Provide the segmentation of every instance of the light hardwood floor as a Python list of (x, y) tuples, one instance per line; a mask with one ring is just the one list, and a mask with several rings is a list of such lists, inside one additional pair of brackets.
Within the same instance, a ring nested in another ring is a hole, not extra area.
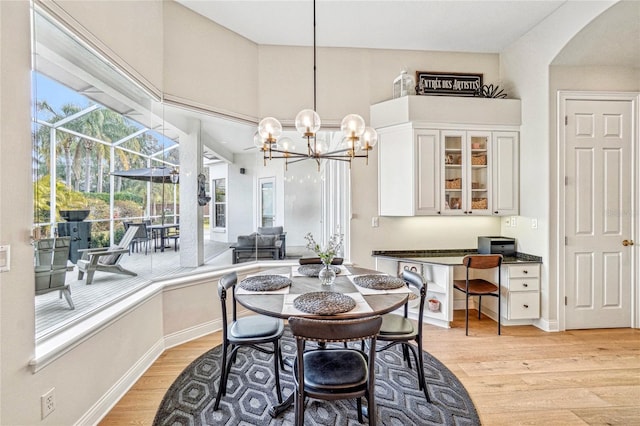
[[(489, 319), (471, 319), (468, 338), (464, 333), (464, 317), (462, 311), (456, 311), (452, 329), (446, 329), (430, 326), (425, 327), (424, 347), (448, 367), (462, 382), (472, 397), (484, 425), (585, 425), (640, 425), (640, 329), (614, 329), (580, 330), (555, 333), (547, 333), (531, 326), (503, 327), (503, 335), (497, 336), (496, 323)], [(100, 425), (150, 425), (164, 393), (181, 371), (192, 361), (210, 348), (220, 344), (221, 334), (217, 332), (166, 351), (120, 401), (102, 421)]]

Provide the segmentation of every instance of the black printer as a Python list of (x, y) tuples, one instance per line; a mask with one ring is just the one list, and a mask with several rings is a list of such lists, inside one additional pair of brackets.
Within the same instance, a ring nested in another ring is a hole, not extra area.
[(515, 243), (515, 239), (501, 236), (478, 236), (478, 248), (477, 250), (479, 254), (501, 254), (504, 256), (515, 257), (516, 253)]

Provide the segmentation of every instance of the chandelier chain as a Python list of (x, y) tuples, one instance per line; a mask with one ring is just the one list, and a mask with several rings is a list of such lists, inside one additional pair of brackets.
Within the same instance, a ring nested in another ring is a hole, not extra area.
[(366, 127), (364, 120), (359, 114), (349, 114), (342, 120), (341, 125), (342, 140), (335, 146), (330, 146), (332, 140), (323, 139), (318, 142), (317, 135), (321, 125), (321, 121), (317, 111), (317, 40), (316, 17), (316, 0), (313, 0), (313, 110), (305, 109), (299, 112), (295, 119), (295, 127), (306, 142), (307, 147), (306, 154), (296, 150), (293, 141), (287, 137), (280, 138), (283, 132), (282, 124), (274, 117), (267, 117), (261, 120), (258, 126), (258, 131), (254, 136), (254, 143), (262, 152), (265, 167), (267, 160), (280, 159), (285, 159), (285, 171), (288, 164), (311, 159), (316, 161), (320, 172), (321, 160), (336, 160), (351, 163), (354, 158), (365, 158), (368, 165), (368, 153), (376, 145), (378, 136), (376, 131), (370, 127)]

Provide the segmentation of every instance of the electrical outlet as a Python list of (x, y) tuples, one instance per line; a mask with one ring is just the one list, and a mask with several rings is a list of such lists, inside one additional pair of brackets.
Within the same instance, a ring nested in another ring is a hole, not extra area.
[(41, 396), (41, 404), (42, 420), (55, 410), (55, 388), (53, 388)]

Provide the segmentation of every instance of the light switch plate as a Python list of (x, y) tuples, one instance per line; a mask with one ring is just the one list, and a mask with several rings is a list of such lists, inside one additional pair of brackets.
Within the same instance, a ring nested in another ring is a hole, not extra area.
[(0, 272), (6, 272), (10, 270), (10, 246), (8, 245), (2, 245), (4, 246), (0, 246)]
[(510, 219), (510, 226), (512, 227), (516, 227), (517, 225), (517, 220), (516, 216), (512, 216)]
[(531, 219), (531, 228), (533, 229), (537, 229), (538, 227), (538, 222), (536, 218), (532, 218), (534, 219)]

